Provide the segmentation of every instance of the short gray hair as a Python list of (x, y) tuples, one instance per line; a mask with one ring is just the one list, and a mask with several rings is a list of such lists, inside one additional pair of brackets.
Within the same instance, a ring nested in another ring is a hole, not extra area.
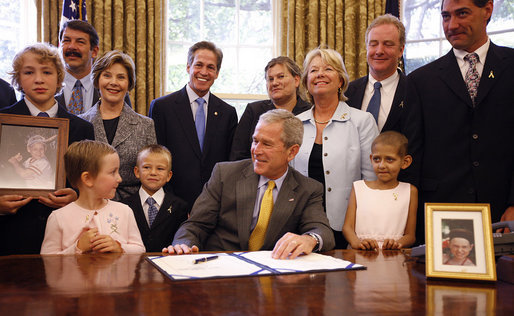
[(290, 148), (292, 146), (297, 144), (301, 146), (303, 139), (303, 124), (300, 119), (299, 119), (290, 112), (286, 110), (282, 109), (273, 109), (261, 115), (257, 124), (262, 123), (269, 124), (278, 123), (282, 123), (283, 129), (282, 133), (280, 137), (284, 144), (286, 148)]

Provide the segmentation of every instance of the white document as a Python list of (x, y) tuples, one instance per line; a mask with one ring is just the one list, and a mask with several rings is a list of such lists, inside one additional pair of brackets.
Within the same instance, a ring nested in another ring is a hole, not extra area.
[[(166, 275), (174, 280), (206, 278), (248, 276), (293, 273), (299, 273), (311, 271), (321, 271), (365, 269), (364, 266), (340, 259), (329, 256), (313, 253), (306, 255), (300, 256), (292, 260), (285, 260), (273, 259), (271, 256), (272, 251), (258, 251), (254, 252), (218, 253), (184, 255), (150, 256), (146, 258)], [(208, 261), (197, 263), (194, 262), (199, 259), (217, 257)]]

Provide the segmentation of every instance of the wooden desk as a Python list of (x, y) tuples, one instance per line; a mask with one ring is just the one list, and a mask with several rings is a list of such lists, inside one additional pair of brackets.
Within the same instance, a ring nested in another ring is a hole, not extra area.
[(455, 315), (486, 314), (514, 314), (514, 285), (499, 281), (495, 283), (483, 283), (446, 280), (426, 281), (423, 264), (412, 262), (401, 251), (368, 252), (349, 250), (336, 250), (326, 254), (368, 266), (368, 270), (224, 279), (185, 281), (172, 281), (165, 277), (140, 255), (129, 255), (35, 256), (16, 256), (0, 257), (0, 314), (13, 315), (107, 315), (116, 314), (131, 315), (135, 314), (156, 315), (292, 315), (413, 314), (442, 314), (442, 309)]

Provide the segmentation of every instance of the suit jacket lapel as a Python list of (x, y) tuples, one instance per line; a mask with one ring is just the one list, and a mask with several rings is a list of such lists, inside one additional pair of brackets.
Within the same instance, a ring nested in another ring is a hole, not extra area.
[(401, 115), (400, 115), (403, 110), (405, 93), (406, 89), (406, 76), (400, 71), (398, 71), (399, 75), (399, 79), (398, 83), (392, 103), (391, 108), (386, 121), (382, 130), (387, 130), (396, 125), (397, 121), (400, 119)]
[(506, 67), (502, 67), (502, 58), (497, 55), (497, 46), (490, 42), (490, 46), (487, 55), (486, 60), (480, 80), (478, 88), (478, 92), (475, 103), (477, 107), (485, 98), (497, 80)]
[(207, 119), (205, 132), (203, 152), (203, 156), (205, 157), (211, 145), (216, 142), (215, 137), (217, 134), (217, 129), (219, 125), (217, 121), (220, 120), (221, 112), (219, 108), (219, 104), (216, 101), (211, 92), (210, 94), (208, 106)]
[(197, 134), (192, 112), (189, 99), (187, 93), (185, 86), (180, 92), (180, 97), (175, 100), (176, 106), (172, 107), (175, 111), (177, 116), (183, 129), (187, 139), (196, 155), (201, 158), (202, 154), (201, 152)]
[(102, 141), (100, 142), (108, 143), (102, 118), (98, 107), (99, 105), (100, 104), (96, 104), (91, 110), (92, 119), (91, 122), (94, 128), (95, 140)]
[(133, 199), (131, 207), (133, 210), (135, 218), (138, 223), (144, 223), (143, 227), (144, 227), (146, 233), (149, 229), (148, 222), (144, 214), (141, 201), (138, 193), (137, 196)]
[(161, 206), (152, 224), (152, 229), (163, 223), (165, 219), (169, 216), (172, 216), (172, 203), (171, 196), (170, 194), (166, 194), (163, 201)]
[(236, 187), (236, 205), (238, 233), (240, 242), (240, 249), (247, 249), (250, 235), (250, 228), (257, 195), (257, 188), (259, 179), (259, 175), (255, 174), (253, 170), (253, 166), (250, 162), (247, 167), (243, 172), (241, 177), (237, 180)]
[[(452, 49), (446, 55), (441, 58), (440, 63), (440, 76), (442, 81), (446, 83), (456, 96), (458, 96), (464, 103), (470, 107), (473, 107), (472, 101), (463, 78), (455, 56)], [(433, 93), (440, 93), (437, 91), (433, 91)]]
[(134, 129), (134, 125), (137, 125), (137, 121), (133, 119), (137, 116), (127, 105), (124, 105), (121, 114), (119, 118), (118, 126), (111, 146), (116, 147), (122, 143), (133, 134)]
[(292, 175), (292, 170), (290, 167), (279, 193), (274, 204), (273, 211), (268, 226), (264, 243), (264, 247), (269, 248), (273, 248), (274, 242), (283, 236), (277, 236), (285, 225), (293, 212), (297, 203), (296, 200), (296, 188), (298, 184)]

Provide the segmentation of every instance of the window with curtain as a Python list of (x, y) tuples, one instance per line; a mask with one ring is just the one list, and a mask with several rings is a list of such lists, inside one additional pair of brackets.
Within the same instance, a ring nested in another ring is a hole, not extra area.
[(16, 53), (28, 44), (36, 41), (36, 30), (37, 16), (35, 4), (33, 0), (19, 0), (15, 1), (9, 0), (0, 0), (0, 77), (10, 83), (10, 77), (7, 73), (12, 70), (12, 61)]
[[(447, 53), (451, 47), (450, 43), (445, 39), (440, 12), (441, 4), (441, 0), (403, 0), (401, 17), (406, 29), (406, 45), (404, 54), (405, 64), (405, 70), (407, 74), (421, 66), (426, 64), (434, 60)], [(514, 47), (514, 0), (494, 0), (494, 9), (491, 20), (488, 25), (487, 30), (491, 41), (498, 45), (503, 46)]]
[(211, 89), (215, 94), (221, 97), (227, 102), (236, 107), (239, 115), (241, 115), (247, 103), (253, 100), (267, 98), (265, 85), (264, 68), (267, 63), (274, 55), (273, 7), (275, 0), (191, 0), (187, 1), (177, 0), (168, 0), (167, 51), (166, 50), (167, 70), (166, 92), (171, 92), (181, 89), (188, 81), (188, 76), (186, 72), (187, 52), (189, 47), (196, 42), (206, 40), (213, 42), (223, 51), (224, 57), (219, 76)]

